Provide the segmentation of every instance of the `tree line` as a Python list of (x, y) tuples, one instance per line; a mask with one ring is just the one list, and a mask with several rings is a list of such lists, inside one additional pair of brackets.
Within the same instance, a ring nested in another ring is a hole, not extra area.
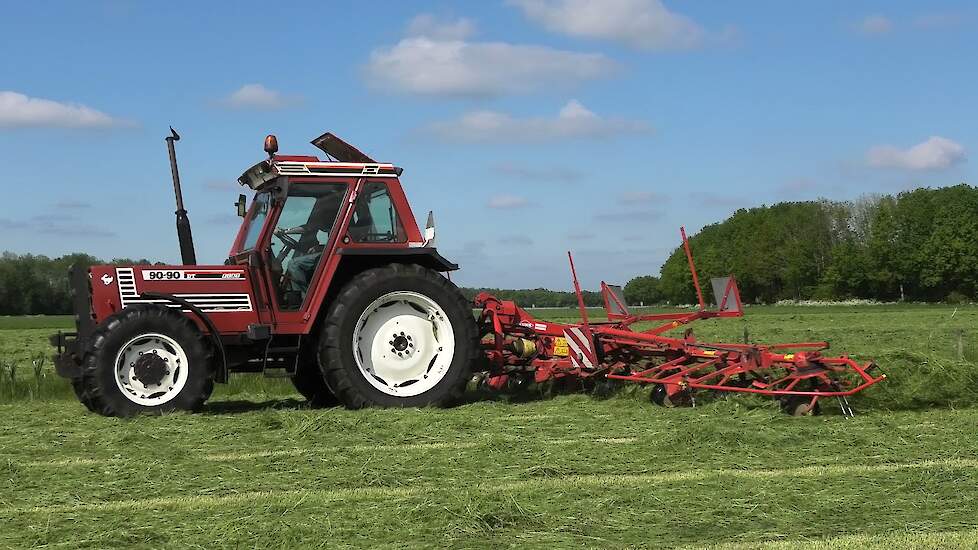
[[(829, 201), (788, 202), (739, 210), (724, 221), (706, 226), (689, 239), (706, 298), (710, 296), (709, 278), (735, 274), (744, 303), (769, 303), (785, 299), (810, 299), (831, 300), (863, 298), (891, 301), (897, 300), (961, 302), (978, 299), (978, 188), (964, 184), (936, 189), (924, 188), (895, 195), (866, 196), (854, 201)], [(0, 315), (51, 314), (71, 313), (67, 276), (70, 265), (152, 263), (147, 260), (119, 258), (104, 262), (87, 254), (73, 254), (55, 258), (29, 254), (20, 255), (7, 252), (0, 255)], [(683, 248), (678, 245), (661, 267), (659, 274), (635, 277), (623, 289), (629, 304), (695, 304), (696, 297)], [(462, 293), (470, 299), (483, 290), (526, 307), (577, 307), (575, 293), (540, 289), (521, 290), (464, 288)], [(601, 293), (586, 291), (583, 296), (587, 306), (602, 306)]]
[(71, 314), (71, 304), (68, 280), (68, 272), (72, 265), (78, 265), (84, 268), (104, 263), (119, 264), (147, 264), (151, 262), (144, 259), (136, 260), (125, 258), (119, 258), (104, 262), (90, 255), (78, 253), (52, 258), (41, 255), (24, 254), (20, 255), (5, 251), (0, 257), (0, 315)]
[[(892, 196), (866, 196), (854, 201), (826, 201), (790, 202), (739, 210), (725, 221), (707, 226), (689, 240), (705, 295), (710, 296), (709, 278), (735, 274), (744, 303), (769, 303), (786, 299), (834, 300), (860, 298), (893, 301), (897, 300), (962, 302), (978, 299), (978, 188), (963, 184), (936, 189), (922, 188)], [(631, 280), (624, 290), (629, 301), (694, 303), (696, 298), (684, 250), (679, 245), (662, 265), (659, 276), (644, 276)]]

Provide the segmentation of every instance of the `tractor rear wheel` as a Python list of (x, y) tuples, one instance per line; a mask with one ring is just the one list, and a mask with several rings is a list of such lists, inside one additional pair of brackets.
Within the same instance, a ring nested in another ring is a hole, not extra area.
[(361, 272), (343, 288), (328, 307), (319, 353), (319, 363), (328, 386), (344, 405), (353, 409), (369, 406), (398, 407), (445, 406), (457, 402), (467, 384), (477, 352), (477, 329), (471, 307), (454, 284), (437, 272), (411, 264), (393, 264)]
[(313, 346), (310, 353), (304, 350), (300, 354), (296, 372), (291, 378), (294, 387), (309, 403), (312, 407), (321, 408), (336, 406), (339, 402), (335, 396), (326, 384), (322, 373), (318, 367), (316, 350)]
[(103, 415), (128, 417), (142, 413), (157, 414), (178, 410), (195, 410), (201, 407), (213, 390), (213, 366), (211, 352), (204, 335), (189, 318), (164, 306), (140, 305), (126, 308), (106, 319), (96, 330), (91, 339), (82, 364), (83, 375), (75, 390), (83, 403), (95, 412)]

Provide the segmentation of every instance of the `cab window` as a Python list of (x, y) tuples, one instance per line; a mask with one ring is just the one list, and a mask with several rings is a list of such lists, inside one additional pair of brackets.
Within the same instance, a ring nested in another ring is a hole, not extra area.
[(277, 278), (276, 286), (280, 310), (297, 310), (310, 289), (314, 273), (322, 258), (344, 198), (347, 187), (344, 183), (321, 183), (307, 184), (298, 183), (290, 185), (286, 199), (272, 233), (270, 248), (271, 268)]
[(256, 195), (253, 204), (248, 222), (247, 230), (241, 247), (242, 251), (252, 250), (256, 245), (268, 214), (270, 202), (270, 193), (263, 192)]
[(383, 243), (406, 242), (406, 235), (389, 193), (386, 183), (382, 182), (368, 182), (357, 201), (348, 231), (350, 237), (354, 242), (369, 243)]

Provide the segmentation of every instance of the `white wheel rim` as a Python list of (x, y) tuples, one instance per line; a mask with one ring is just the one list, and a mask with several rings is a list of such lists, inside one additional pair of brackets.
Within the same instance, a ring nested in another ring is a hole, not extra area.
[(354, 357), (361, 374), (370, 385), (389, 396), (408, 397), (422, 394), (437, 385), (448, 372), (454, 355), (455, 343), (453, 328), (444, 310), (435, 302), (426, 296), (414, 292), (399, 291), (386, 294), (375, 300), (360, 315), (353, 334)]
[(137, 404), (145, 406), (157, 406), (167, 403), (179, 394), (185, 385), (188, 377), (188, 359), (185, 351), (176, 341), (168, 336), (156, 333), (147, 333), (135, 337), (122, 346), (115, 359), (114, 370), (117, 386), (127, 399)]

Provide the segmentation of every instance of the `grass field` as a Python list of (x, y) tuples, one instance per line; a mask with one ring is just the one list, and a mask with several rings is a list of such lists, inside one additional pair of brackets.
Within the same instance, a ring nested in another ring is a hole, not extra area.
[[(329, 546), (442, 547), (937, 548), (978, 548), (978, 416), (976, 348), (978, 308), (906, 305), (858, 307), (753, 307), (744, 319), (697, 324), (697, 337), (742, 340), (745, 325), (754, 341), (829, 339), (838, 350), (876, 359), (891, 378), (853, 401), (858, 417), (848, 421), (827, 405), (823, 417), (784, 417), (771, 402), (753, 398), (704, 400), (694, 409), (661, 409), (649, 403), (645, 390), (627, 389), (606, 400), (582, 394), (547, 396), (532, 392), (504, 399), (471, 392), (465, 404), (449, 410), (315, 410), (307, 408), (285, 382), (242, 375), (218, 390), (203, 413), (121, 420), (89, 415), (44, 362), (35, 374), (30, 360), (46, 350), (45, 320), (0, 319), (0, 365), (17, 363), (14, 384), (0, 371), (0, 480), (0, 547), (280, 548)], [(551, 309), (539, 315), (554, 319), (574, 313)]]

